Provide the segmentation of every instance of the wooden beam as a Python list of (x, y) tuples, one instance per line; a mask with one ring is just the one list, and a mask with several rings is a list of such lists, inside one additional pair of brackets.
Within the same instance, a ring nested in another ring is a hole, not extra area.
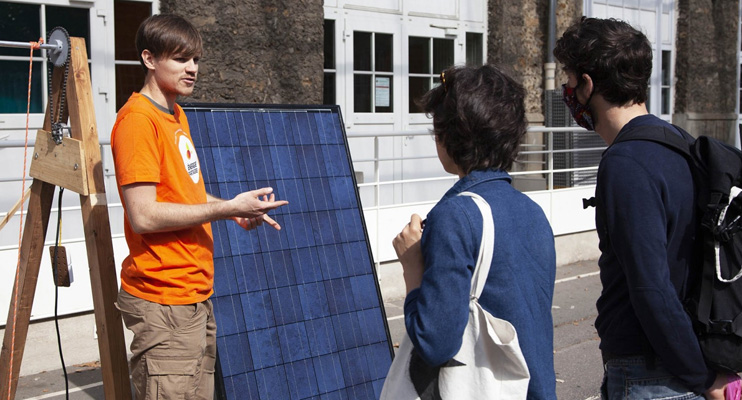
[(53, 140), (51, 132), (40, 130), (37, 133), (29, 175), (34, 178), (68, 189), (80, 194), (88, 195), (88, 175), (86, 169), (86, 160), (81, 140), (64, 137), (59, 145)]
[(2, 230), (8, 222), (15, 214), (20, 208), (22, 204), (26, 202), (30, 195), (31, 189), (30, 187), (26, 189), (24, 194), (21, 199), (18, 200), (8, 212), (0, 221), (0, 230)]
[(31, 192), (20, 251), (20, 262), (17, 273), (18, 279), (11, 294), (10, 304), (2, 349), (0, 353), (0, 397), (14, 399), (26, 341), (33, 303), (44, 245), (55, 188), (55, 186), (39, 180), (34, 180), (31, 186)]
[[(17, 273), (18, 278), (11, 295), (11, 299), (0, 358), (0, 394), (2, 398), (13, 399), (15, 395), (25, 344), (40, 266), (53, 198), (55, 186), (39, 180), (34, 180), (32, 184), (25, 224), (21, 240), (20, 257)], [(59, 68), (55, 68), (52, 77), (52, 94), (54, 110), (47, 106), (43, 128), (49, 132), (51, 128), (50, 114), (59, 109), (64, 71)], [(13, 300), (17, 297), (18, 301)]]
[(70, 115), (71, 136), (83, 142), (89, 194), (80, 196), (92, 290), (104, 387), (105, 399), (131, 399), (131, 392), (128, 366), (121, 314), (114, 305), (118, 293), (117, 278), (105, 189), (98, 135), (93, 104), (93, 100), (85, 41), (81, 38), (71, 38), (71, 62), (68, 86), (68, 100)]

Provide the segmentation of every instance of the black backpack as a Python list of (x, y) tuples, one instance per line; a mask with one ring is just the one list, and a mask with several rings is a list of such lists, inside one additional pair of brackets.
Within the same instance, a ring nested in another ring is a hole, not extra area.
[(700, 281), (691, 283), (685, 303), (686, 310), (689, 314), (706, 361), (711, 369), (736, 373), (742, 372), (742, 233), (739, 233), (742, 223), (740, 217), (742, 210), (742, 152), (713, 138), (702, 136), (696, 139), (680, 128), (676, 127), (683, 137), (662, 126), (648, 127), (644, 126), (621, 133), (614, 143), (632, 140), (647, 140), (665, 145), (684, 155), (689, 161), (696, 185), (699, 222), (696, 242), (700, 249), (699, 268)]

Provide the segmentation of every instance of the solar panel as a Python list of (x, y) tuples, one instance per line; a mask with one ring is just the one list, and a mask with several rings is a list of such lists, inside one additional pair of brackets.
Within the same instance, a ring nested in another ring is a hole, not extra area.
[(339, 107), (335, 106), (289, 107), (193, 104), (184, 105), (208, 193), (228, 199), (242, 192), (268, 186), (273, 187), (277, 198), (288, 200), (289, 204), (269, 213), (284, 229), (277, 231), (266, 225), (246, 232), (231, 220), (212, 223), (214, 236), (215, 292), (212, 298), (217, 325), (218, 373), (216, 390), (229, 399), (378, 399), (393, 353), (389, 333), (373, 263)]

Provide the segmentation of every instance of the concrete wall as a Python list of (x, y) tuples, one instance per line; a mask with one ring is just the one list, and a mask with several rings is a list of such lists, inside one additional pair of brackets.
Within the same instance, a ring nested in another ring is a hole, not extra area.
[(162, 0), (160, 12), (169, 12), (185, 16), (199, 29), (203, 37), (205, 51), (200, 67), (199, 82), (193, 95), (187, 101), (202, 102), (252, 103), (271, 104), (283, 103), (304, 104), (321, 104), (323, 89), (323, 0), (290, 0), (278, 1), (256, 0), (233, 0), (213, 1), (191, 0)]
[(737, 71), (738, 29), (738, 20), (739, 1), (687, 0), (678, 0), (676, 4), (678, 10), (675, 73), (676, 78), (675, 95), (675, 112), (673, 122), (682, 126), (695, 135), (703, 134), (713, 136), (733, 145), (737, 115), (735, 113), (736, 98), (739, 92)]
[[(567, 28), (579, 20), (583, 14), (583, 0), (557, 0), (556, 15), (556, 36), (555, 41), (559, 39)], [(557, 64), (555, 82), (555, 89), (561, 91), (562, 90), (561, 85), (567, 82), (567, 76), (561, 68), (561, 64)]]
[(488, 62), (499, 65), (512, 72), (525, 87), (527, 92), (526, 105), (526, 113), (542, 113), (543, 83), (543, 64), (545, 60), (546, 28), (548, 24), (546, 9), (548, 5), (548, 0), (542, 0), (522, 2), (518, 0), (490, 0), (488, 22), (489, 36), (487, 45), (488, 51)]

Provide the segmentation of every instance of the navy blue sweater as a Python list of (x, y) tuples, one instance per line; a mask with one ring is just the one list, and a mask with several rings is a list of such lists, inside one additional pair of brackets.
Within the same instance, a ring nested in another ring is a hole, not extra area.
[(495, 238), (493, 259), (485, 286), (479, 301), (482, 307), (496, 317), (510, 321), (517, 331), (519, 343), (531, 375), (527, 399), (532, 400), (556, 400), (553, 360), (553, 326), (551, 312), (555, 274), (555, 254), (553, 233), (541, 207), (511, 186), (509, 174), (503, 171), (474, 171), (459, 180), (428, 214), (421, 241), (425, 267), (421, 287), (408, 293), (404, 308), (407, 332), (420, 355), (429, 365), (440, 365), (454, 356), (460, 348), (469, 310), (468, 306), (472, 275), (478, 257), (482, 234), (482, 215), (470, 197), (456, 196), (464, 190), (480, 194), (491, 206), (495, 227)]
[[(690, 271), (694, 257), (693, 239), (695, 232), (695, 195), (690, 167), (682, 155), (661, 144), (642, 140), (620, 142), (609, 147), (604, 153), (599, 167), (596, 191), (596, 225), (600, 241), (601, 256), (599, 262), (603, 291), (597, 302), (598, 315), (596, 325), (601, 341), (600, 350), (615, 355), (654, 354), (667, 370), (686, 384), (689, 390), (702, 394), (714, 381), (715, 373), (707, 369), (689, 319), (681, 302), (687, 290)], [(651, 114), (634, 118), (618, 134), (643, 126), (670, 125)]]

